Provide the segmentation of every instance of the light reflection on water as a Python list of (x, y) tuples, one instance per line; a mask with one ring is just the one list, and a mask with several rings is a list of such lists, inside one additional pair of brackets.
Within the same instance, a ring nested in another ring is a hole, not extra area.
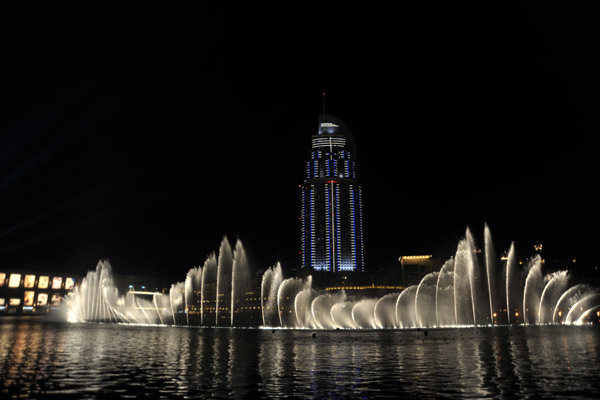
[(297, 398), (464, 397), (575, 397), (587, 398), (600, 396), (600, 329), (596, 327), (545, 326), (430, 330), (426, 337), (422, 331), (318, 331), (313, 339), (311, 331), (145, 327), (88, 324), (58, 324), (32, 320), (2, 318), (0, 324), (0, 398), (11, 397), (64, 399), (75, 398)]

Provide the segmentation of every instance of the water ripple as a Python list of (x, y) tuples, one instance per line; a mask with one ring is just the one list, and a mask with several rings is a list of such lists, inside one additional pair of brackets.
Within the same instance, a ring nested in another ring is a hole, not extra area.
[(318, 331), (314, 338), (311, 331), (238, 329), (202, 329), (120, 326), (104, 324), (57, 324), (31, 320), (5, 318), (0, 321), (0, 397), (46, 399), (237, 398), (302, 398), (313, 399), (372, 398), (549, 398), (554, 397), (587, 398), (600, 396), (599, 328), (595, 327), (545, 326), (430, 330), (426, 337), (423, 331)]

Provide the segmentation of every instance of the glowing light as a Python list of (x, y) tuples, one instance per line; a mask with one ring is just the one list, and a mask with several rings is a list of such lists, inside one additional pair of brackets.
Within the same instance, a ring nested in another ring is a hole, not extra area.
[(16, 288), (20, 286), (21, 276), (21, 274), (12, 274), (10, 275), (9, 284), (9, 288)]
[(36, 276), (34, 275), (25, 275), (24, 282), (24, 288), (34, 288)]
[(412, 256), (404, 256), (400, 257), (399, 261), (408, 260), (419, 260), (428, 259), (432, 258), (432, 255), (414, 255)]
[(52, 281), (52, 289), (61, 289), (62, 283), (62, 277), (54, 277)]
[(49, 284), (49, 276), (41, 276), (39, 277), (38, 288), (41, 289), (47, 289)]

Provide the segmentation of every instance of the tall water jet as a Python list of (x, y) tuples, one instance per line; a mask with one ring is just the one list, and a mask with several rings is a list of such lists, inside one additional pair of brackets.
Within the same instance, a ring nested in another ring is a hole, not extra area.
[(418, 327), (433, 327), (437, 325), (436, 308), (436, 291), (439, 273), (440, 272), (433, 272), (428, 274), (422, 279), (417, 288), (415, 295), (415, 319)]
[(505, 283), (506, 287), (507, 317), (508, 324), (518, 322), (523, 318), (524, 313), (522, 308), (523, 304), (524, 279), (521, 272), (518, 270), (518, 266), (514, 241), (511, 245), (507, 254), (506, 267), (506, 278)]
[(435, 306), (436, 316), (436, 324), (439, 326), (452, 326), (456, 325), (456, 320), (454, 300), (454, 259), (452, 258), (444, 263), (438, 275), (438, 279), (436, 285), (436, 302)]
[(553, 315), (553, 323), (562, 323), (573, 306), (576, 303), (584, 297), (595, 292), (595, 290), (590, 286), (586, 284), (577, 284), (564, 292), (559, 299), (556, 304)]
[(375, 323), (378, 328), (383, 329), (397, 328), (395, 310), (396, 301), (400, 293), (390, 293), (380, 298), (377, 302), (374, 309)]
[(241, 313), (241, 299), (243, 299), (246, 292), (249, 288), (250, 280), (250, 273), (247, 258), (241, 241), (238, 239), (236, 243), (233, 255), (231, 290), (231, 317), (230, 326), (234, 326), (234, 315)]
[(527, 271), (528, 271), (525, 283), (523, 306), (524, 316), (524, 323), (529, 324), (533, 324), (539, 322), (539, 317), (538, 313), (541, 296), (544, 286), (544, 281), (542, 273), (542, 265), (540, 256), (536, 254), (528, 263)]
[(417, 287), (416, 285), (412, 285), (403, 290), (398, 297), (396, 303), (396, 307), (395, 314), (396, 312), (397, 325), (401, 328), (417, 327), (415, 312), (415, 298)]
[(372, 329), (377, 328), (375, 321), (375, 316), (374, 309), (378, 299), (364, 299), (357, 302), (352, 308), (352, 318), (355, 324), (358, 328), (367, 329)]
[(189, 324), (189, 311), (188, 304), (192, 304), (188, 300), (191, 296), (192, 290), (193, 292), (192, 283), (192, 279), (189, 272), (186, 276), (186, 279), (184, 283), (184, 311), (186, 318), (186, 322), (188, 326)]
[(201, 303), (200, 307), (201, 317), (201, 325), (204, 326), (215, 321), (215, 318), (212, 318), (216, 312), (215, 308), (216, 304), (217, 290), (217, 259), (215, 254), (213, 251), (207, 258), (202, 269), (201, 288)]
[[(504, 300), (505, 296), (501, 296), (501, 292), (505, 289), (499, 284), (503, 281), (499, 275), (499, 272), (496, 263), (496, 256), (493, 244), (491, 232), (487, 223), (484, 226), (484, 244), (485, 262), (487, 277), (487, 288), (489, 297), (490, 321), (493, 323), (501, 313), (500, 311), (505, 308)], [(495, 313), (497, 317), (493, 317)]]
[(226, 237), (223, 237), (220, 248), (217, 269), (217, 291), (215, 309), (216, 316), (215, 321), (215, 326), (229, 325), (230, 319), (228, 314), (231, 313), (231, 283), (233, 260), (233, 255), (230, 243)]
[(297, 295), (302, 289), (303, 283), (301, 279), (292, 277), (284, 280), (279, 287), (277, 295), (277, 305), (280, 322), (280, 326), (286, 328), (293, 328), (297, 327), (297, 320), (294, 303)]
[(473, 248), (466, 238), (459, 242), (455, 257), (454, 270), (454, 293), (455, 319), (457, 325), (472, 325), (476, 323), (474, 306), (473, 279)]
[[(177, 317), (179, 313), (182, 309), (184, 302), (185, 282), (178, 282), (180, 283), (172, 284), (169, 293), (170, 306), (172, 315), (173, 322), (174, 326), (178, 324), (178, 320)], [(147, 322), (150, 323), (150, 321)]]
[(567, 288), (569, 280), (568, 271), (559, 271), (552, 274), (546, 279), (548, 281), (543, 290), (540, 301), (538, 314), (540, 323), (552, 323), (553, 321), (554, 311), (560, 296), (564, 293)]
[(343, 302), (346, 298), (346, 293), (342, 290), (341, 292), (333, 293), (328, 292), (317, 296), (314, 298), (311, 304), (311, 311), (317, 327), (324, 329), (333, 329), (337, 327), (331, 316), (331, 308), (337, 303)]
[[(187, 272), (185, 283), (185, 307), (186, 319), (188, 326), (190, 323), (190, 315), (193, 308), (192, 304), (196, 304), (201, 303), (202, 277), (202, 267), (194, 267)], [(196, 325), (199, 321), (197, 319), (192, 322)], [(195, 311), (193, 315), (198, 315)]]
[(283, 280), (282, 268), (279, 262), (276, 265), (267, 269), (263, 275), (261, 286), (261, 306), (262, 310), (263, 326), (280, 326), (279, 313), (277, 309), (277, 295), (279, 287)]
[(466, 229), (465, 237), (471, 250), (470, 255), (470, 260), (469, 264), (471, 271), (470, 278), (472, 301), (474, 320), (474, 325), (483, 324), (490, 322), (491, 313), (489, 309), (489, 301), (488, 288), (484, 263), (479, 262), (478, 254), (482, 252), (477, 248), (472, 234), (469, 228)]

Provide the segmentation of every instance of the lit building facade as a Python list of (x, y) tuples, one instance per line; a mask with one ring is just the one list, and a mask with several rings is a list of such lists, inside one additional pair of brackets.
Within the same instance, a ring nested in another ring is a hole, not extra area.
[(365, 256), (363, 226), (362, 189), (357, 179), (356, 148), (352, 134), (342, 121), (326, 114), (320, 116), (318, 133), (312, 136), (312, 143), (310, 157), (306, 164), (305, 180), (301, 186), (301, 266), (311, 271), (346, 275), (365, 271)]
[(64, 296), (68, 295), (81, 280), (79, 276), (56, 273), (43, 273), (19, 271), (0, 271), (0, 316), (4, 315), (25, 314), (45, 314), (59, 305)]

